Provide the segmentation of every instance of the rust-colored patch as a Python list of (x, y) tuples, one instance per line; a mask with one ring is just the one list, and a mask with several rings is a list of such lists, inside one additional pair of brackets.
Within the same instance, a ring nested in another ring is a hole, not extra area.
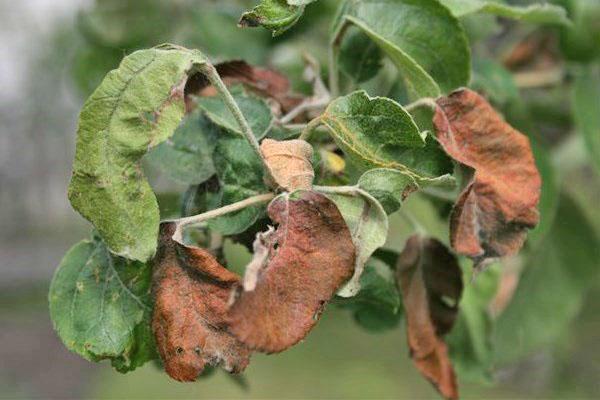
[(450, 227), (452, 247), (459, 253), (471, 257), (479, 264), (490, 258), (516, 254), (525, 242), (527, 230), (535, 227), (539, 218), (537, 207), (540, 195), (541, 181), (532, 152), (528, 138), (507, 124), (485, 99), (471, 90), (461, 89), (437, 100), (438, 107), (434, 117), (437, 138), (445, 150), (453, 159), (474, 170), (473, 177), (460, 195), (451, 215)]
[(456, 259), (443, 244), (433, 238), (424, 238), (416, 235), (409, 238), (403, 251), (400, 255), (397, 264), (397, 278), (402, 292), (404, 309), (406, 313), (408, 342), (412, 359), (418, 369), (436, 388), (445, 398), (452, 399), (458, 398), (458, 389), (455, 374), (448, 355), (447, 347), (442, 337), (451, 330), (458, 312), (458, 304), (463, 288), (461, 270)]
[(355, 249), (350, 232), (335, 204), (321, 194), (309, 191), (298, 191), (275, 199), (268, 208), (269, 216), (278, 226), (275, 232), (267, 236), (265, 245), (269, 247), (268, 261), (260, 270), (252, 272), (257, 274), (253, 290), (239, 291), (238, 296), (230, 311), (230, 331), (244, 343), (253, 349), (270, 353), (283, 351), (303, 339), (317, 322), (324, 307), (342, 284), (352, 276), (355, 258)]
[(312, 167), (311, 160), (313, 156), (313, 148), (307, 141), (295, 139), (295, 140), (278, 141), (267, 138), (262, 141), (260, 147), (261, 151), (271, 172), (271, 175), (279, 187), (292, 191), (298, 189), (311, 190), (314, 177), (314, 171)]
[(222, 266), (206, 250), (182, 245), (171, 239), (176, 225), (168, 222), (161, 224), (159, 248), (154, 261), (153, 284), (153, 293), (155, 300), (152, 323), (152, 327), (158, 350), (167, 372), (172, 378), (181, 381), (194, 381), (207, 365), (220, 365), (229, 372), (236, 373), (243, 371), (249, 362), (250, 350), (226, 331), (224, 323), (231, 291), (241, 283), (239, 277)]

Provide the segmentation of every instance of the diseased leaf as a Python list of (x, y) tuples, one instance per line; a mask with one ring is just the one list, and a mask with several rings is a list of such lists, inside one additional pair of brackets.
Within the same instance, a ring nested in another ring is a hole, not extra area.
[(466, 15), (477, 13), (487, 13), (499, 16), (528, 22), (546, 24), (569, 25), (571, 23), (567, 16), (566, 12), (562, 7), (546, 3), (538, 4), (533, 4), (526, 6), (518, 6), (503, 4), (497, 1), (475, 0), (441, 0), (440, 2), (445, 6), (457, 17), (462, 17)]
[(376, 249), (382, 246), (386, 241), (388, 229), (388, 218), (382, 206), (371, 195), (357, 189), (356, 192), (344, 193), (335, 193), (327, 192), (326, 196), (330, 198), (336, 205), (343, 217), (350, 231), (354, 245), (357, 251), (353, 276), (337, 293), (338, 296), (345, 297), (351, 297), (356, 295), (361, 289), (360, 283), (365, 264)]
[(241, 27), (254, 27), (261, 26), (271, 31), (274, 37), (283, 33), (292, 27), (300, 18), (304, 11), (304, 4), (300, 5), (295, 5), (285, 0), (260, 0), (260, 3), (250, 11), (244, 13), (241, 18), (238, 24)]
[[(273, 121), (273, 116), (269, 107), (264, 100), (261, 99), (245, 92), (242, 87), (238, 86), (230, 89), (232, 96), (242, 112), (257, 139), (264, 137), (268, 131)], [(225, 103), (220, 97), (215, 96), (213, 97), (197, 97), (195, 101), (197, 105), (205, 114), (207, 118), (217, 125), (228, 131), (243, 136), (240, 128), (235, 118)]]
[(468, 83), (470, 70), (470, 53), (466, 37), (457, 19), (444, 7), (434, 0), (347, 0), (340, 11), (339, 17), (334, 26), (335, 37), (348, 24), (355, 25), (367, 34), (393, 62), (401, 73), (413, 97), (435, 97)]
[(238, 292), (238, 296), (230, 310), (229, 330), (252, 349), (270, 353), (282, 351), (302, 340), (317, 322), (324, 308), (340, 286), (349, 279), (354, 268), (355, 251), (350, 232), (335, 204), (322, 195), (312, 191), (297, 191), (291, 194), (284, 194), (273, 200), (268, 209), (270, 218), (278, 225), (276, 230), (266, 238), (265, 245), (269, 250), (266, 264), (257, 271), (255, 290)]
[(600, 68), (591, 66), (583, 66), (576, 75), (572, 95), (573, 110), (577, 126), (579, 133), (583, 135), (590, 158), (599, 173), (600, 171)]
[(69, 198), (74, 208), (94, 224), (112, 252), (127, 258), (144, 261), (150, 258), (155, 252), (159, 220), (159, 212), (156, 199), (142, 172), (140, 160), (145, 153), (171, 136), (184, 114), (184, 86), (191, 71), (207, 63), (205, 56), (199, 52), (170, 45), (163, 45), (151, 49), (137, 51), (124, 58), (118, 69), (111, 71), (86, 102), (80, 114), (73, 174), (69, 188)]
[(201, 113), (195, 112), (185, 117), (183, 122), (176, 130), (173, 136), (153, 149), (147, 154), (146, 159), (173, 179), (180, 182), (190, 184), (201, 184), (215, 174), (212, 157), (219, 132)]
[(473, 176), (458, 198), (451, 216), (451, 245), (459, 253), (470, 257), (481, 264), (485, 259), (515, 254), (525, 241), (527, 230), (535, 227), (538, 222), (538, 204), (540, 196), (541, 180), (535, 164), (528, 138), (507, 124), (483, 98), (473, 91), (463, 89), (437, 100), (438, 106), (434, 119), (438, 140), (452, 158), (473, 170)]
[(321, 121), (330, 131), (337, 144), (360, 169), (365, 171), (374, 168), (385, 168), (394, 169), (414, 178), (417, 183), (424, 181), (435, 179), (452, 171), (452, 164), (445, 154), (438, 148), (434, 140), (426, 140), (409, 114), (397, 103), (391, 99), (380, 97), (370, 97), (363, 91), (358, 91), (332, 101), (321, 117)]
[(384, 55), (382, 51), (374, 41), (363, 31), (356, 29), (351, 29), (343, 38), (340, 48), (340, 53), (338, 62), (341, 71), (345, 73), (352, 81), (358, 84), (366, 81), (374, 77), (379, 71), (383, 65), (382, 63)]
[(388, 215), (398, 210), (406, 197), (413, 191), (418, 189), (418, 186), (412, 177), (397, 170), (385, 168), (377, 168), (365, 172), (359, 179), (357, 185), (377, 199), (383, 207)]
[(158, 349), (166, 371), (172, 378), (181, 381), (194, 381), (206, 367), (220, 365), (229, 372), (236, 373), (242, 372), (249, 363), (250, 351), (225, 330), (225, 323), (231, 291), (241, 283), (239, 277), (219, 264), (213, 256), (203, 249), (184, 245), (173, 240), (176, 224), (166, 221), (161, 226), (159, 249), (154, 260), (153, 287), (153, 294), (155, 301), (152, 322), (152, 328)]
[(154, 345), (148, 331), (151, 310), (150, 291), (151, 268), (137, 261), (131, 261), (112, 255), (105, 244), (97, 236), (91, 240), (84, 240), (73, 246), (65, 256), (56, 271), (51, 284), (49, 294), (50, 313), (56, 332), (68, 349), (91, 361), (109, 359), (114, 367), (121, 372), (131, 371), (156, 357)]
[(303, 140), (294, 140), (278, 141), (270, 139), (264, 139), (260, 146), (262, 154), (269, 168), (271, 175), (279, 187), (289, 191), (293, 191), (297, 189), (309, 190), (312, 189), (312, 185), (315, 174), (312, 167), (313, 149), (309, 143)]
[(529, 261), (524, 268), (511, 302), (497, 320), (494, 338), (495, 360), (499, 366), (514, 362), (537, 351), (552, 345), (563, 336), (580, 310), (586, 293), (598, 279), (600, 272), (598, 265), (600, 258), (600, 238), (587, 217), (572, 198), (563, 194), (560, 199), (556, 222), (542, 245), (529, 257)]
[(397, 264), (397, 276), (401, 290), (406, 317), (408, 341), (412, 359), (419, 370), (436, 388), (447, 399), (458, 399), (458, 391), (455, 374), (448, 355), (447, 347), (442, 338), (451, 330), (458, 312), (458, 304), (463, 288), (461, 270), (456, 259), (442, 243), (432, 238), (424, 238), (416, 235), (409, 238)]

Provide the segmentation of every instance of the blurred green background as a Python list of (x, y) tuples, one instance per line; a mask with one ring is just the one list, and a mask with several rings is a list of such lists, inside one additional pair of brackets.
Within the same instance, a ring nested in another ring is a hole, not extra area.
[[(88, 224), (71, 209), (66, 198), (79, 107), (109, 69), (116, 67), (124, 54), (167, 41), (204, 50), (213, 60), (244, 59), (255, 64), (272, 66), (288, 74), (296, 91), (310, 90), (302, 78), (304, 51), (326, 64), (329, 25), (338, 1), (322, 0), (308, 7), (299, 25), (274, 40), (264, 29), (243, 30), (236, 27), (237, 18), (254, 2), (230, 0), (22, 0), (18, 2), (0, 1), (0, 284), (0, 398), (305, 398), (438, 398), (435, 392), (410, 364), (403, 325), (379, 333), (368, 332), (355, 323), (350, 311), (330, 305), (318, 326), (303, 343), (280, 355), (256, 355), (242, 380), (218, 371), (190, 385), (173, 382), (153, 363), (123, 376), (104, 364), (92, 364), (67, 351), (51, 329), (46, 298), (50, 278), (66, 249), (88, 233)], [(576, 23), (572, 29), (547, 28), (484, 16), (467, 17), (463, 21), (472, 44), (474, 67), (472, 86), (487, 93), (508, 120), (532, 138), (544, 178), (543, 222), (520, 257), (503, 261), (505, 271), (516, 265), (523, 273), (513, 303), (499, 319), (493, 341), (497, 363), (491, 383), (473, 383), (468, 375), (459, 375), (463, 398), (600, 398), (600, 259), (598, 255), (600, 227), (600, 173), (584, 132), (587, 120), (600, 114), (600, 97), (598, 57), (600, 50), (600, 0), (564, 1)], [(433, 197), (413, 196), (405, 205), (434, 235), (445, 235), (440, 215), (448, 207)], [(391, 95), (397, 76), (386, 67), (380, 75), (364, 84), (370, 94)], [(388, 246), (400, 249), (408, 233), (404, 220), (394, 218)], [(185, 190), (155, 172), (152, 181), (158, 191), (177, 194)], [(243, 264), (246, 257), (237, 246), (229, 249), (231, 263)], [(577, 84), (590, 89), (591, 102), (575, 94)], [(535, 46), (528, 56), (519, 58), (517, 48)], [(592, 108), (583, 116), (573, 111), (584, 104)], [(544, 75), (547, 81), (532, 79)]]

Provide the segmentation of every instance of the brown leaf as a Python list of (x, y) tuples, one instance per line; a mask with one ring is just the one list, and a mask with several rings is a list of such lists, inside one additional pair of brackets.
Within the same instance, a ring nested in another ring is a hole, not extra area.
[(472, 257), (479, 264), (489, 258), (516, 254), (524, 243), (528, 229), (535, 227), (539, 218), (537, 208), (540, 195), (541, 181), (534, 159), (528, 138), (507, 124), (485, 99), (469, 89), (461, 89), (437, 100), (438, 107), (433, 118), (438, 140), (451, 157), (474, 171), (472, 178), (460, 195), (451, 215), (451, 245), (458, 253)]
[(207, 364), (212, 366), (220, 364), (229, 372), (236, 373), (243, 371), (249, 362), (250, 350), (225, 330), (225, 318), (232, 290), (240, 284), (240, 278), (219, 264), (212, 255), (202, 249), (183, 245), (171, 239), (175, 231), (175, 223), (161, 223), (159, 247), (157, 255), (154, 260), (153, 284), (154, 306), (152, 327), (158, 349), (166, 371), (173, 378), (180, 381), (194, 381)]
[(459, 398), (455, 374), (448, 355), (447, 346), (441, 337), (451, 330), (458, 312), (458, 304), (463, 288), (461, 270), (456, 259), (442, 243), (432, 238), (424, 238), (416, 235), (409, 238), (403, 251), (400, 255), (397, 264), (397, 277), (402, 293), (407, 322), (408, 343), (413, 361), (419, 370), (436, 388), (445, 397), (451, 399)]
[(313, 148), (307, 141), (295, 139), (295, 140), (278, 141), (266, 138), (262, 142), (260, 146), (261, 151), (270, 170), (271, 174), (277, 185), (289, 191), (293, 191), (297, 189), (310, 190), (314, 179), (314, 171), (312, 167), (311, 160), (313, 156)]
[(275, 232), (265, 237), (266, 245), (269, 249), (268, 262), (257, 273), (254, 290), (238, 292), (238, 297), (230, 310), (230, 331), (251, 348), (270, 353), (284, 350), (302, 340), (317, 322), (323, 309), (339, 287), (353, 275), (355, 251), (350, 232), (335, 204), (322, 195), (311, 191), (299, 191), (276, 198), (268, 208), (269, 217), (279, 226)]

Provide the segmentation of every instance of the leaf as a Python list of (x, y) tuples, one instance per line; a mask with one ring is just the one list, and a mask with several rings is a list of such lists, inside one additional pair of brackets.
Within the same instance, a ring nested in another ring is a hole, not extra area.
[(441, 0), (440, 2), (450, 10), (454, 16), (459, 17), (476, 13), (487, 13), (503, 17), (535, 23), (563, 25), (570, 25), (571, 23), (567, 16), (566, 11), (562, 7), (545, 3), (541, 4), (533, 4), (526, 6), (516, 6), (504, 4), (495, 1), (473, 0)]
[[(219, 206), (227, 205), (247, 198), (256, 195), (264, 193), (268, 190), (263, 180), (263, 167), (261, 161), (245, 138), (239, 135), (223, 133), (217, 143), (214, 156), (214, 162), (221, 189)], [(210, 220), (208, 226), (224, 235), (231, 235), (243, 232), (256, 222), (264, 213), (264, 206), (260, 205), (251, 207)]]
[(172, 137), (156, 147), (146, 155), (146, 159), (152, 164), (164, 172), (171, 178), (177, 181), (188, 184), (199, 184), (204, 182), (214, 175), (215, 171), (212, 158), (219, 131), (199, 111), (184, 117), (183, 122), (176, 130)]
[(366, 81), (374, 77), (379, 71), (383, 65), (383, 51), (370, 38), (367, 34), (360, 30), (352, 29), (344, 37), (341, 44), (338, 63), (341, 71), (345, 73), (352, 81), (358, 84)]
[[(460, 303), (460, 307), (454, 328), (446, 337), (449, 353), (459, 379), (473, 382), (488, 383), (492, 381), (494, 351), (493, 346), (493, 335), (494, 323), (489, 311), (490, 305), (498, 289), (500, 273), (499, 264), (494, 264), (477, 275), (477, 279), (471, 281), (464, 289)], [(469, 280), (472, 275), (472, 268), (464, 268), (463, 275), (463, 281)]]
[(600, 39), (600, 26), (598, 23), (600, 16), (600, 3), (595, 0), (557, 0), (556, 2), (564, 6), (569, 12), (569, 16), (573, 22), (570, 26), (562, 28), (560, 34), (560, 48), (565, 58), (570, 61), (574, 61), (584, 63), (589, 63), (597, 59), (600, 55), (600, 47), (598, 43)]
[(143, 261), (149, 259), (155, 252), (159, 220), (159, 212), (155, 197), (142, 172), (140, 160), (148, 150), (166, 140), (173, 132), (184, 115), (184, 86), (191, 71), (207, 63), (206, 58), (201, 53), (170, 45), (163, 45), (151, 49), (137, 51), (124, 58), (118, 69), (111, 71), (86, 102), (80, 114), (73, 174), (69, 188), (69, 198), (73, 207), (95, 226), (112, 252), (123, 257)]
[(269, 250), (266, 265), (257, 271), (255, 290), (238, 292), (238, 296), (230, 310), (229, 328), (231, 332), (250, 348), (269, 353), (282, 351), (302, 340), (317, 322), (325, 306), (344, 282), (350, 278), (354, 267), (355, 251), (350, 232), (335, 204), (322, 195), (311, 191), (297, 191), (291, 194), (284, 194), (272, 201), (268, 208), (269, 216), (278, 227), (268, 238), (265, 245)]
[(394, 273), (388, 265), (378, 259), (371, 258), (365, 268), (360, 278), (360, 282), (361, 290), (357, 295), (351, 298), (344, 298), (336, 300), (336, 303), (343, 307), (353, 311), (355, 321), (362, 327), (371, 332), (380, 332), (395, 328), (400, 321), (402, 314), (400, 311), (401, 302), (399, 292), (396, 286)]
[(386, 213), (390, 214), (398, 210), (404, 200), (412, 191), (417, 190), (418, 186), (412, 177), (394, 169), (380, 168), (366, 171), (358, 180), (358, 186), (373, 196), (383, 207)]
[(582, 66), (575, 76), (575, 81), (573, 86), (572, 97), (573, 109), (576, 125), (579, 132), (583, 137), (592, 162), (598, 172), (600, 172), (600, 70), (598, 67), (586, 66)]
[[(270, 128), (273, 121), (273, 116), (269, 107), (264, 100), (258, 98), (252, 95), (245, 93), (242, 87), (238, 86), (230, 89), (233, 98), (240, 108), (249, 125), (257, 139), (264, 137)], [(235, 118), (223, 100), (219, 97), (196, 97), (196, 104), (213, 123), (228, 131), (242, 136), (243, 135)]]
[(312, 146), (307, 142), (303, 140), (294, 140), (278, 141), (267, 138), (263, 140), (260, 146), (261, 152), (267, 164), (271, 174), (278, 186), (288, 191), (293, 191), (297, 189), (309, 190), (312, 189), (312, 185), (315, 174), (312, 166), (313, 150)]
[(510, 102), (515, 101), (519, 98), (519, 92), (511, 73), (499, 63), (490, 59), (478, 59), (473, 62), (474, 73), (472, 82), (470, 86), (475, 90), (486, 95), (495, 104), (503, 106)]
[(436, 388), (445, 398), (454, 399), (458, 398), (458, 391), (455, 374), (448, 355), (447, 347), (442, 338), (451, 330), (458, 312), (458, 304), (463, 288), (461, 270), (456, 259), (443, 244), (435, 239), (421, 237), (416, 235), (409, 238), (397, 264), (397, 276), (402, 293), (404, 307), (406, 315), (408, 342), (412, 359), (418, 369)]
[(587, 217), (574, 201), (564, 193), (560, 199), (556, 223), (544, 242), (531, 256), (523, 271), (517, 288), (511, 302), (498, 319), (495, 334), (495, 361), (500, 365), (514, 362), (552, 345), (567, 332), (582, 306), (585, 295), (598, 279), (599, 275), (598, 261), (600, 257), (600, 239)]
[(261, 0), (259, 4), (250, 11), (244, 13), (241, 18), (238, 24), (241, 27), (254, 27), (261, 26), (271, 31), (274, 37), (283, 33), (292, 27), (300, 18), (304, 11), (304, 5), (293, 5), (285, 0)]
[(473, 258), (479, 266), (487, 258), (507, 256), (517, 253), (525, 240), (527, 231), (537, 225), (541, 182), (535, 163), (528, 138), (507, 124), (493, 108), (478, 94), (467, 89), (463, 89), (437, 100), (438, 107), (434, 119), (438, 140), (452, 158), (473, 170), (473, 176), (458, 198), (451, 215), (451, 245), (458, 253)]
[(356, 295), (361, 289), (360, 280), (366, 263), (376, 249), (382, 246), (386, 241), (388, 229), (388, 218), (382, 206), (369, 194), (358, 189), (351, 189), (352, 191), (348, 193), (325, 192), (327, 197), (333, 201), (342, 215), (351, 233), (353, 243), (357, 251), (353, 276), (337, 293), (338, 296), (345, 297), (351, 297)]
[(131, 261), (112, 255), (106, 245), (96, 237), (91, 240), (84, 240), (72, 247), (62, 260), (53, 277), (49, 293), (50, 315), (56, 332), (68, 349), (91, 361), (111, 360), (113, 366), (121, 372), (130, 371), (156, 357), (152, 340), (147, 333), (151, 309), (150, 288), (151, 269), (145, 264), (135, 261)]
[(214, 257), (204, 250), (196, 247), (186, 246), (177, 242), (172, 238), (176, 228), (175, 223), (162, 223), (161, 228), (159, 249), (154, 260), (153, 293), (155, 300), (152, 322), (152, 328), (158, 349), (166, 371), (172, 378), (181, 381), (194, 381), (202, 372), (206, 366), (216, 366), (220, 364), (229, 372), (236, 373), (242, 372), (249, 363), (250, 351), (225, 330), (226, 315), (231, 291), (240, 284), (239, 277), (219, 264)]
[(307, 5), (316, 1), (318, 0), (286, 0), (289, 5), (293, 5), (298, 6)]
[(348, 0), (341, 10), (340, 17), (334, 26), (335, 37), (349, 24), (355, 25), (367, 34), (393, 62), (403, 76), (410, 91), (414, 97), (435, 97), (468, 83), (470, 71), (470, 53), (466, 37), (457, 19), (435, 0), (416, 1), (412, 0)]
[(452, 164), (432, 140), (425, 140), (412, 118), (400, 105), (391, 99), (380, 97), (370, 97), (363, 91), (357, 91), (331, 102), (321, 117), (321, 121), (330, 131), (337, 144), (360, 169), (367, 170), (374, 168), (386, 168), (398, 170), (406, 175), (412, 176), (417, 182), (433, 179), (452, 171)]

